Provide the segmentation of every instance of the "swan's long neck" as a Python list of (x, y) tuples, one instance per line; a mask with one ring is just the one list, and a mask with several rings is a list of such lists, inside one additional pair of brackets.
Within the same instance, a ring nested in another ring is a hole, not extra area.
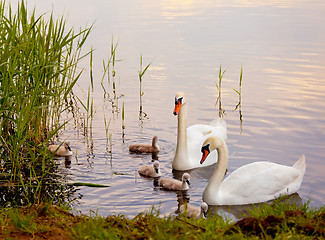
[(159, 138), (155, 137), (152, 139), (152, 147), (159, 150), (159, 146), (157, 145), (158, 139)]
[[(228, 158), (228, 150), (227, 146), (223, 140), (220, 140), (220, 144), (216, 147), (216, 149), (218, 153), (218, 160), (216, 168), (212, 176), (209, 181), (207, 186), (204, 191), (203, 195), (204, 195), (209, 198), (208, 194), (215, 193), (213, 194), (218, 194), (220, 186), (222, 182), (227, 168)], [(216, 199), (215, 195), (212, 199)]]
[(187, 115), (186, 102), (181, 108), (178, 115), (177, 139), (177, 143), (175, 155), (173, 160), (172, 167), (177, 170), (178, 169), (182, 169), (182, 165), (184, 168), (184, 164), (181, 162), (186, 163), (188, 160), (187, 139)]

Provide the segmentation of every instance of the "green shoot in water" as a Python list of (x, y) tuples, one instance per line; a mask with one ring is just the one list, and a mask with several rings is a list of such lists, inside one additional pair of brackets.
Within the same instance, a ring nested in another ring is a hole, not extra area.
[(238, 95), (239, 99), (238, 100), (237, 106), (236, 104), (234, 111), (238, 109), (240, 122), (240, 128), (242, 133), (243, 128), (243, 124), (242, 107), (241, 103), (242, 95), (242, 85), (243, 69), (241, 65), (240, 79), (239, 84), (239, 90), (233, 89)]
[(143, 64), (142, 55), (141, 53), (140, 62), (140, 70), (138, 72), (140, 84), (139, 94), (140, 100), (140, 107), (139, 114), (139, 118), (141, 121), (143, 117), (143, 115), (146, 116), (148, 116), (143, 112), (142, 97), (144, 94), (144, 92), (142, 90), (142, 80), (145, 73), (148, 69), (151, 64), (150, 62), (143, 70)]
[(219, 77), (218, 75), (219, 81), (217, 82), (215, 82), (216, 88), (217, 86), (218, 93), (217, 102), (216, 100), (216, 105), (218, 105), (219, 113), (219, 117), (223, 117), (221, 116), (225, 115), (225, 111), (222, 107), (221, 97), (222, 87), (221, 88), (222, 84), (222, 80), (224, 75), (226, 71), (225, 69), (223, 72), (220, 64), (219, 73)]
[[(107, 61), (107, 64), (104, 59), (103, 62), (103, 66), (104, 72), (102, 76), (101, 85), (104, 91), (104, 96), (109, 96), (109, 94), (107, 90), (104, 85), (104, 80), (106, 75), (107, 76), (107, 80), (109, 85), (110, 85), (110, 73), (114, 79), (116, 73), (114, 66), (115, 68), (115, 62), (119, 61), (121, 60), (116, 60), (116, 50), (118, 45), (118, 41), (114, 46), (114, 40), (112, 35), (112, 39), (110, 51), (110, 55)], [(112, 73), (111, 73), (110, 72), (110, 67), (111, 63), (113, 67)]]

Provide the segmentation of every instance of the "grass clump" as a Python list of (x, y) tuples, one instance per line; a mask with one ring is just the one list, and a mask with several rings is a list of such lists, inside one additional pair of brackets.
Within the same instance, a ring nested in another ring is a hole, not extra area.
[(257, 209), (250, 210), (251, 216), (242, 219), (230, 227), (227, 234), (239, 234), (245, 236), (255, 236), (266, 239), (268, 238), (279, 239), (288, 238), (289, 236), (297, 238), (325, 238), (325, 206), (318, 209), (310, 209), (308, 203), (299, 206), (283, 203), (277, 201), (273, 204), (269, 205), (265, 204)]
[[(77, 63), (82, 58), (81, 49), (90, 32), (91, 28), (79, 31), (75, 33), (73, 29), (66, 29), (66, 24), (63, 17), (56, 21), (51, 14), (47, 20), (44, 15), (36, 16), (35, 9), (29, 14), (25, 1), (20, 1), (16, 12), (12, 11), (10, 4), (6, 5), (5, 1), (0, 1), (0, 132), (0, 173), (1, 177), (0, 188), (1, 195), (0, 204), (8, 202), (19, 205), (36, 203), (47, 198), (56, 198), (57, 194), (53, 194), (62, 186), (53, 187), (53, 179), (49, 176), (55, 169), (55, 165), (47, 153), (47, 143), (59, 130), (65, 124), (60, 121), (61, 114), (72, 106), (72, 89), (81, 75), (76, 70)], [(10, 196), (14, 197), (9, 200)]]

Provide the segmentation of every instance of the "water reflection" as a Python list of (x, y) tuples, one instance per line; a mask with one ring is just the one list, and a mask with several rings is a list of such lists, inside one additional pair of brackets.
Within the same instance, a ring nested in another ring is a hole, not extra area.
[[(161, 13), (163, 17), (170, 20), (174, 19), (177, 17), (186, 17), (196, 15), (198, 15), (202, 11), (198, 8), (197, 3), (196, 3), (191, 0), (174, 1), (172, 0), (163, 0), (161, 3)], [(204, 0), (203, 2), (199, 4), (204, 5)]]
[(64, 160), (65, 166), (65, 168), (71, 168), (71, 158), (73, 157), (69, 156), (67, 158), (66, 156)]
[(159, 160), (158, 153), (159, 155), (159, 152), (147, 153), (140, 153), (134, 152), (130, 152), (128, 153), (132, 156), (130, 157), (137, 158), (143, 158), (143, 156), (151, 156), (151, 160), (152, 158), (151, 162), (154, 162), (154, 160)]
[[(44, 168), (40, 165), (35, 166), (32, 168), (23, 166), (20, 172), (20, 180), (15, 181), (11, 175), (4, 172), (0, 172), (0, 207), (4, 206), (8, 207), (13, 206), (25, 206), (31, 204), (35, 204), (41, 201), (50, 201), (54, 204), (69, 204), (70, 202), (80, 198), (77, 193), (76, 189), (72, 186), (64, 183), (68, 177), (67, 172), (60, 168), (60, 161), (64, 161), (66, 168), (70, 168), (71, 164), (70, 157), (63, 158), (59, 158), (44, 163)], [(31, 172), (35, 173), (32, 175), (29, 173)], [(7, 166), (4, 166), (5, 169)]]

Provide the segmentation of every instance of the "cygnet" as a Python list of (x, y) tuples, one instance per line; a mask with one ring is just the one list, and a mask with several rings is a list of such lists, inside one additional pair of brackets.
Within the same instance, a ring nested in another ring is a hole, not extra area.
[(160, 177), (161, 175), (159, 162), (158, 161), (154, 161), (153, 164), (149, 165), (144, 165), (139, 168), (139, 174), (144, 176), (156, 178), (154, 177)]
[(131, 152), (142, 153), (156, 153), (160, 151), (158, 144), (157, 146), (158, 138), (157, 136), (154, 136), (152, 140), (152, 144), (151, 145), (149, 144), (138, 143), (130, 145), (129, 147), (129, 151)]
[(189, 183), (190, 177), (191, 176), (187, 173), (184, 173), (182, 176), (182, 181), (176, 180), (178, 179), (165, 178), (161, 178), (159, 181), (159, 185), (163, 188), (169, 190), (187, 190), (189, 189), (190, 181)]
[(49, 144), (48, 149), (53, 155), (54, 152), (56, 156), (65, 157), (73, 155), (70, 147), (70, 143), (71, 142), (67, 141), (62, 145), (50, 145)]
[(188, 218), (194, 218), (198, 219), (202, 217), (205, 218), (207, 218), (208, 205), (204, 202), (202, 202), (200, 206), (200, 207), (195, 206), (188, 204), (182, 204), (179, 208), (180, 213), (184, 214), (185, 213)]

